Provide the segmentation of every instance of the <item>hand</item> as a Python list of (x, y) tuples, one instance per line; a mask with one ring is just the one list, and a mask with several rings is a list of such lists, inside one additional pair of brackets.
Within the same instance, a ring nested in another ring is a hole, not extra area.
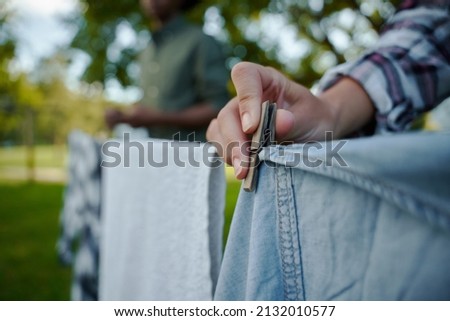
[[(278, 142), (302, 142), (314, 140), (324, 140), (326, 131), (334, 131), (335, 137), (339, 137), (359, 128), (366, 123), (373, 113), (373, 108), (367, 95), (358, 84), (351, 80), (341, 81), (320, 96), (315, 96), (306, 88), (290, 80), (279, 72), (272, 68), (246, 62), (241, 62), (232, 69), (231, 77), (237, 91), (237, 96), (233, 99), (222, 109), (217, 118), (211, 122), (207, 132), (207, 139), (215, 145), (219, 153), (229, 165), (233, 165), (236, 177), (242, 179), (246, 177), (249, 168), (244, 165), (248, 163), (248, 149), (241, 147), (250, 140), (250, 135), (254, 133), (259, 123), (262, 102), (269, 100), (277, 103), (278, 107), (275, 126), (276, 138)], [(350, 108), (345, 109), (348, 103)]]
[(248, 161), (247, 148), (242, 148), (243, 144), (249, 140), (259, 124), (261, 105), (265, 100), (276, 102), (278, 106), (275, 129), (277, 141), (289, 141), (296, 142), (323, 138), (326, 130), (333, 130), (330, 120), (332, 116), (326, 103), (310, 93), (308, 89), (291, 81), (274, 69), (250, 63), (240, 63), (233, 68), (231, 76), (237, 91), (237, 97), (233, 99), (222, 109), (217, 118), (211, 122), (207, 132), (207, 139), (217, 145), (219, 152), (226, 162), (234, 167), (236, 177), (242, 180), (247, 174), (248, 168), (241, 166)]
[(120, 111), (116, 109), (108, 108), (105, 112), (104, 118), (107, 125), (111, 130), (114, 126), (123, 121), (123, 113)]
[(160, 123), (161, 113), (155, 110), (150, 108), (146, 108), (138, 105), (136, 105), (127, 113), (123, 116), (123, 121), (133, 127), (148, 127), (153, 125), (157, 125)]

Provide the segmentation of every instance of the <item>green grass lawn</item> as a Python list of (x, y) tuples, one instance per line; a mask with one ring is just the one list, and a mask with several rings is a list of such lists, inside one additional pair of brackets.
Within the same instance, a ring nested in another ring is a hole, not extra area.
[(58, 232), (58, 225), (59, 213), (62, 203), (63, 184), (48, 184), (0, 183), (0, 194), (3, 198), (0, 207), (0, 300), (68, 300), (70, 295), (71, 270), (60, 265), (57, 259), (55, 248)]
[(224, 247), (226, 244), (226, 240), (228, 236), (230, 226), (234, 211), (238, 195), (240, 190), (241, 182), (239, 181), (228, 181), (227, 185), (226, 200), (225, 214), (224, 231)]
[[(55, 246), (59, 231), (59, 215), (62, 204), (63, 184), (32, 183), (34, 184), (0, 182), (0, 194), (2, 198), (0, 205), (0, 300), (70, 300), (71, 268), (60, 266), (56, 254)], [(240, 186), (240, 182), (229, 182), (227, 190), (224, 235), (224, 241), (226, 239)]]
[[(55, 168), (62, 168), (65, 166), (67, 159), (67, 147), (64, 145), (47, 145), (43, 146), (35, 146), (35, 161), (37, 166), (41, 168), (46, 168), (50, 167)], [(15, 146), (11, 147), (6, 147), (0, 148), (0, 167), (20, 167), (26, 165), (26, 148), (23, 146)]]
[[(70, 300), (71, 267), (63, 267), (58, 261), (55, 247), (59, 232), (59, 217), (63, 201), (64, 182), (50, 183), (39, 182), (27, 183), (23, 180), (23, 176), (10, 175), (6, 178), (0, 175), (0, 194), (2, 198), (0, 205), (0, 300)], [(64, 164), (66, 160), (65, 147), (39, 146), (36, 150), (36, 164), (38, 169), (54, 168), (64, 172)], [(0, 148), (0, 173), (10, 173), (11, 168), (19, 169), (24, 167), (24, 159), (25, 151), (21, 146), (12, 148)], [(224, 244), (225, 244), (241, 183), (232, 179), (231, 170), (227, 169), (227, 186), (224, 233)]]

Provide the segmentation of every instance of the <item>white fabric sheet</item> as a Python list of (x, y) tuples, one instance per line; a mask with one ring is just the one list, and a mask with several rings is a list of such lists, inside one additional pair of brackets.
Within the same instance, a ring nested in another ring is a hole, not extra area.
[[(103, 145), (104, 165), (109, 166), (120, 158), (120, 166), (102, 168), (103, 200), (102, 215), (103, 223), (100, 257), (100, 300), (211, 300), (218, 274), (222, 255), (222, 236), (225, 196), (225, 179), (223, 163), (214, 168), (205, 161), (207, 155), (213, 156), (212, 146), (196, 143), (173, 143), (164, 140), (146, 140), (131, 141), (132, 145), (119, 141), (112, 145)], [(163, 163), (166, 158), (168, 166), (154, 165)]]

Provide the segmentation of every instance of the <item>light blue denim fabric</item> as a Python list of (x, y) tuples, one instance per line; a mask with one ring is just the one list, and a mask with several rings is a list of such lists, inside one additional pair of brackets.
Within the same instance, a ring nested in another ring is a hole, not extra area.
[[(277, 146), (264, 149), (260, 155), (265, 160), (260, 167), (257, 189), (254, 194), (241, 191), (233, 219), (215, 294), (215, 300), (450, 300), (450, 133), (410, 133), (350, 140), (338, 151), (339, 158), (331, 159), (332, 148), (341, 142), (336, 141), (321, 145), (303, 145)], [(305, 160), (294, 162), (308, 148), (309, 166)], [(323, 161), (319, 166), (310, 166), (317, 162)]]

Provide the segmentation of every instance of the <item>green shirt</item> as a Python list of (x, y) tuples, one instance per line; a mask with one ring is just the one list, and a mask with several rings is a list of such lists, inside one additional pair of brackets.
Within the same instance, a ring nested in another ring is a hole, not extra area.
[[(204, 34), (201, 28), (188, 23), (185, 19), (180, 16), (171, 21), (162, 29), (152, 35), (152, 41), (140, 56), (141, 80), (140, 85), (143, 91), (142, 104), (163, 111), (174, 112), (182, 110), (200, 102), (210, 102), (214, 108), (220, 109), (226, 104), (229, 98), (227, 88), (229, 73), (225, 66), (225, 58), (221, 47), (215, 39)], [(175, 127), (155, 126), (148, 129), (151, 137), (170, 139), (205, 141), (206, 128), (195, 130), (195, 138), (192, 134), (193, 130)], [(180, 134), (179, 138), (174, 135)]]

